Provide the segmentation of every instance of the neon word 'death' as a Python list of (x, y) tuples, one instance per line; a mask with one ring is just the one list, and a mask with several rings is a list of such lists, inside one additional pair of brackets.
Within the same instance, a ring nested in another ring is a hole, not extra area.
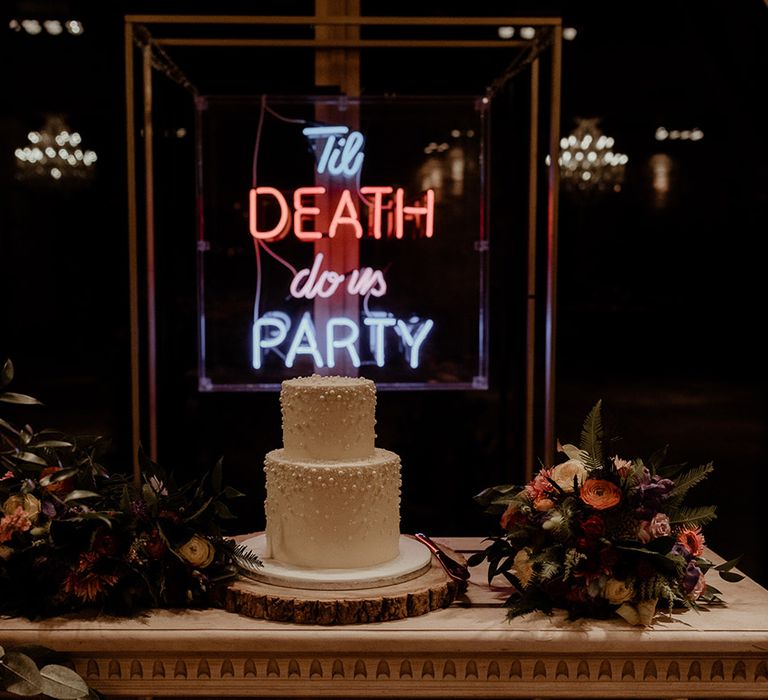
[[(385, 186), (364, 186), (359, 188), (359, 193), (364, 197), (369, 197), (361, 215), (355, 205), (355, 199), (350, 189), (343, 189), (335, 203), (325, 201), (325, 208), (321, 207), (319, 198), (328, 193), (324, 186), (298, 187), (292, 194), (292, 211), (284, 194), (273, 187), (261, 186), (250, 189), (249, 202), (249, 223), (251, 235), (256, 239), (274, 242), (283, 238), (292, 230), (298, 240), (313, 241), (326, 237), (335, 238), (341, 227), (345, 227), (359, 239), (365, 234), (379, 240), (385, 235), (400, 239), (404, 238), (406, 232), (430, 238), (434, 235), (434, 190), (428, 189), (414, 202), (406, 205), (404, 189)], [(279, 213), (278, 222), (272, 227), (260, 227), (259, 212), (260, 199), (270, 198), (277, 206)], [(327, 231), (317, 230), (316, 216), (332, 212)], [(361, 219), (366, 225), (365, 230)]]

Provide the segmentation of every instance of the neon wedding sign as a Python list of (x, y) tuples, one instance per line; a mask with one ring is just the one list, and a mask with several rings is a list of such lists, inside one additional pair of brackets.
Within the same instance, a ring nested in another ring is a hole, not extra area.
[[(246, 334), (242, 316), (219, 324), (221, 288), (236, 292), (235, 275), (224, 279), (211, 273), (214, 259), (223, 270), (224, 260), (207, 235), (200, 239), (200, 390), (252, 391), (277, 388), (281, 379), (311, 372), (331, 372), (371, 376), (380, 388), (486, 388), (485, 359), (486, 322), (483, 289), (487, 247), (481, 225), (483, 202), (480, 153), (482, 119), (475, 109), (463, 108), (475, 122), (476, 142), (454, 147), (441, 161), (428, 157), (429, 141), (418, 150), (406, 144), (401, 171), (391, 123), (388, 135), (362, 102), (354, 113), (355, 124), (282, 117), (284, 140), (272, 139), (260, 148), (263, 102), (253, 162), (253, 179), (243, 211), (243, 228), (254, 252), (249, 256), (241, 242), (229, 249), (226, 267), (246, 269), (247, 257), (251, 259), (250, 277), (243, 286), (244, 296), (252, 289), (252, 308)], [(204, 196), (204, 221), (222, 218)], [(208, 159), (222, 156), (210, 141), (202, 150)], [(229, 368), (211, 359), (228, 355)], [(464, 129), (465, 141), (472, 137), (472, 129)], [(476, 161), (468, 164), (474, 145)], [(232, 359), (235, 346), (241, 356)], [(474, 230), (465, 225), (475, 219)], [(221, 335), (224, 328), (231, 345)]]
[[(406, 205), (404, 189), (387, 186), (362, 186), (357, 188), (360, 196), (368, 205), (367, 217), (355, 205), (355, 194), (351, 188), (344, 186), (334, 204), (325, 186), (306, 186), (295, 189), (292, 195), (293, 211), (284, 195), (272, 186), (251, 187), (249, 198), (249, 225), (251, 234), (257, 242), (280, 240), (291, 232), (301, 241), (311, 242), (326, 237), (333, 240), (338, 235), (353, 235), (357, 240), (367, 236), (379, 240), (386, 234), (402, 240), (407, 232), (431, 238), (434, 234), (434, 189), (428, 189), (419, 197), (420, 203)], [(252, 367), (262, 369), (265, 352), (286, 345), (284, 365), (292, 369), (299, 354), (312, 358), (315, 369), (336, 367), (336, 355), (344, 352), (354, 368), (362, 366), (358, 348), (361, 341), (361, 327), (358, 321), (341, 316), (329, 317), (325, 324), (325, 348), (319, 346), (317, 329), (309, 312), (304, 312), (295, 328), (283, 317), (274, 313), (256, 317), (253, 326)], [(342, 273), (324, 268), (324, 254), (317, 252), (311, 267), (296, 271), (289, 286), (290, 295), (295, 299), (331, 298), (337, 293), (381, 298), (387, 294), (387, 284), (382, 270), (363, 267)], [(359, 176), (364, 158), (362, 134), (345, 126), (306, 127), (302, 132), (309, 140), (320, 144), (316, 173), (349, 178)], [(384, 335), (389, 330), (399, 335), (409, 367), (419, 368), (421, 349), (435, 323), (429, 318), (409, 322), (387, 313), (383, 316), (367, 314), (360, 321), (371, 330), (369, 346), (377, 367), (386, 367)], [(262, 228), (259, 223), (259, 197), (273, 197), (279, 210), (279, 218), (275, 226)], [(322, 213), (321, 204), (333, 211), (327, 231), (316, 230), (315, 218)], [(365, 230), (361, 219), (368, 224)]]

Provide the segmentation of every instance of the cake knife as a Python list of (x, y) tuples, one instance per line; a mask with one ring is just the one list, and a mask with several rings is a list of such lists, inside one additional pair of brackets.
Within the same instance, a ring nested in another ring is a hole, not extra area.
[(466, 583), (470, 577), (470, 573), (467, 567), (451, 557), (438, 545), (423, 533), (414, 533), (413, 538), (425, 545), (433, 554), (451, 578), (462, 583)]

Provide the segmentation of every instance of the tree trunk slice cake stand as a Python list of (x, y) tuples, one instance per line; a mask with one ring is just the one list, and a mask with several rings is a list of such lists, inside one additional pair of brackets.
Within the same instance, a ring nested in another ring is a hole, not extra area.
[[(277, 574), (267, 558), (261, 577), (266, 580), (256, 580), (260, 570), (250, 572), (228, 586), (222, 595), (225, 610), (254, 618), (314, 625), (344, 625), (386, 621), (418, 616), (451, 605), (458, 591), (458, 585), (445, 571), (441, 564), (427, 551), (429, 556), (413, 573), (399, 576), (388, 571), (379, 581), (371, 578), (369, 583), (364, 583), (366, 577), (354, 577), (349, 588), (339, 588), (341, 583), (333, 584), (334, 588), (316, 588), (324, 583), (300, 581), (290, 584), (290, 573), (283, 579), (284, 572), (278, 567)], [(242, 544), (256, 544), (252, 548), (258, 553), (264, 535), (237, 537)], [(414, 550), (413, 545), (424, 546), (407, 536), (401, 536), (401, 550)], [(449, 550), (448, 554), (462, 562), (462, 557)], [(419, 557), (418, 551), (409, 558)]]

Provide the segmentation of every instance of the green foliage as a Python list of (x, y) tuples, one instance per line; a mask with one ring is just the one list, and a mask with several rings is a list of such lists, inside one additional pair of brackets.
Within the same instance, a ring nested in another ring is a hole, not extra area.
[[(240, 566), (252, 568), (259, 566), (258, 558), (224, 536), (227, 523), (234, 518), (227, 503), (243, 494), (223, 484), (222, 461), (204, 475), (179, 483), (172, 472), (140, 452), (141, 478), (139, 484), (126, 472), (111, 473), (102, 462), (108, 451), (108, 442), (99, 437), (69, 436), (53, 430), (36, 431), (28, 425), (18, 427), (3, 419), (0, 423), (0, 603), (0, 614), (38, 618), (89, 607), (119, 615), (131, 615), (151, 607), (197, 607), (217, 604), (218, 585), (236, 576)], [(6, 362), (0, 375), (5, 386), (13, 377), (13, 366)], [(55, 677), (49, 683), (66, 682)]]
[(604, 456), (603, 444), (604, 436), (601, 411), (602, 411), (602, 400), (599, 400), (589, 412), (584, 422), (581, 434), (580, 449), (587, 454), (586, 461), (587, 468), (599, 469), (603, 466)]
[(52, 650), (42, 647), (23, 647), (5, 650), (0, 645), (0, 689), (12, 694), (23, 696), (42, 696), (64, 700), (79, 700), (89, 698), (95, 699), (101, 697), (97, 692), (89, 688), (81, 676), (63, 664), (49, 662), (56, 659), (56, 654)]
[(474, 499), (499, 520), (503, 533), (489, 537), (487, 549), (470, 557), (470, 567), (488, 560), (488, 583), (501, 576), (514, 588), (506, 603), (509, 618), (535, 611), (550, 614), (555, 607), (566, 609), (568, 620), (582, 617), (605, 618), (617, 613), (632, 624), (649, 624), (657, 606), (692, 608), (719, 601), (716, 589), (706, 585), (702, 575), (713, 567), (725, 581), (736, 582), (743, 577), (733, 569), (737, 560), (715, 566), (700, 554), (703, 543), (700, 527), (715, 518), (714, 506), (684, 506), (685, 496), (713, 471), (712, 463), (692, 468), (682, 465), (665, 466), (666, 446), (646, 459), (623, 459), (610, 449), (613, 441), (605, 432), (601, 414), (602, 402), (598, 401), (585, 418), (579, 447), (569, 444), (557, 446), (568, 459), (568, 465), (559, 470), (557, 465), (543, 467), (531, 482), (523, 486), (502, 485), (485, 489)]
[(670, 519), (670, 524), (676, 526), (689, 528), (698, 526), (702, 526), (707, 524), (716, 518), (716, 506), (702, 506), (700, 507), (680, 507)]

